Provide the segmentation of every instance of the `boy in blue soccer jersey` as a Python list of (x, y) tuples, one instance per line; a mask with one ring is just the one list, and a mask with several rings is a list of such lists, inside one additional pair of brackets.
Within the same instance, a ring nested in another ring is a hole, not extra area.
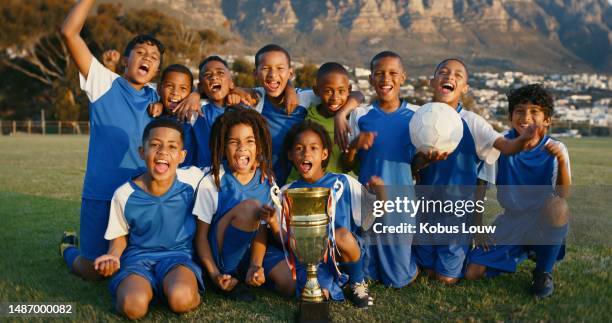
[[(411, 164), (415, 150), (410, 140), (409, 123), (417, 107), (400, 100), (400, 87), (407, 80), (401, 57), (394, 52), (385, 51), (374, 56), (370, 63), (371, 74), (370, 83), (377, 94), (377, 101), (366, 107), (360, 107), (351, 113), (349, 123), (352, 130), (349, 150), (345, 155), (346, 162), (350, 165), (359, 157), (359, 182), (366, 184), (372, 176), (380, 176), (390, 190), (386, 193), (393, 199), (414, 196)], [(417, 277), (417, 268), (412, 251), (412, 234), (394, 234), (386, 235), (367, 232), (362, 235), (368, 248), (364, 258), (366, 277), (380, 281), (386, 285), (399, 288), (411, 283)], [(387, 227), (414, 223), (414, 219), (405, 213), (391, 213), (377, 220)]]
[[(255, 56), (255, 63), (256, 69), (255, 74), (257, 82), (263, 87), (263, 93), (258, 93), (261, 97), (256, 108), (267, 120), (272, 138), (272, 149), (273, 167), (277, 182), (281, 185), (285, 183), (291, 169), (291, 165), (282, 151), (282, 146), (286, 134), (292, 126), (304, 120), (307, 114), (308, 107), (318, 99), (311, 91), (303, 91), (297, 88), (298, 103), (294, 110), (290, 111), (282, 106), (287, 98), (286, 90), (293, 75), (293, 70), (289, 53), (282, 46), (270, 44), (259, 49)], [(361, 102), (361, 96), (353, 96), (342, 109), (349, 112)]]
[[(193, 75), (190, 70), (186, 66), (179, 64), (172, 64), (164, 69), (161, 76), (161, 80), (157, 89), (162, 107), (161, 117), (170, 118), (176, 120), (178, 119), (174, 113), (175, 108), (190, 94), (193, 84)], [(180, 166), (200, 166), (193, 162), (195, 158), (193, 156), (197, 151), (194, 132), (192, 124), (186, 121), (182, 123), (184, 131), (184, 149), (188, 152), (183, 162)], [(154, 111), (151, 115), (155, 115)]]
[(139, 153), (146, 165), (147, 171), (124, 184), (115, 191), (112, 201), (105, 238), (111, 242), (107, 253), (95, 259), (94, 267), (101, 276), (107, 277), (113, 275), (110, 284), (110, 289), (118, 312), (133, 320), (142, 318), (146, 315), (150, 301), (155, 297), (160, 298), (165, 297), (171, 310), (177, 313), (189, 312), (198, 306), (200, 302), (198, 286), (203, 289), (201, 268), (193, 261), (193, 240), (196, 228), (196, 220), (192, 213), (195, 189), (203, 174), (200, 170), (194, 167), (187, 169), (177, 169), (178, 164), (182, 162), (186, 154), (182, 144), (183, 136), (182, 126), (174, 120), (163, 118), (152, 121), (145, 128)]
[[(504, 211), (495, 221), (496, 230), (492, 237), (496, 244), (487, 248), (477, 248), (469, 254), (466, 279), (477, 279), (485, 277), (492, 277), (504, 272), (515, 272), (519, 263), (526, 259), (528, 252), (535, 252), (536, 266), (533, 272), (532, 291), (536, 297), (547, 297), (553, 294), (554, 288), (552, 273), (555, 262), (564, 258), (565, 248), (563, 241), (568, 229), (569, 211), (566, 201), (571, 183), (569, 156), (565, 145), (545, 135), (537, 134), (526, 146), (524, 151), (512, 156), (501, 156), (497, 162), (496, 184), (498, 185), (498, 200)], [(532, 84), (512, 91), (508, 96), (510, 121), (512, 128), (504, 137), (509, 139), (520, 137), (531, 124), (547, 128), (552, 120), (554, 99), (540, 84)]]
[(217, 118), (223, 114), (228, 104), (227, 100), (230, 93), (234, 88), (234, 84), (231, 75), (227, 62), (218, 56), (208, 56), (199, 64), (199, 89), (203, 96), (206, 100), (201, 108), (201, 116), (198, 117), (193, 125), (193, 131), (196, 145), (192, 156), (191, 163), (199, 167), (209, 167), (211, 164), (211, 153), (209, 147), (212, 126)]
[[(499, 156), (500, 151), (505, 154), (511, 154), (519, 152), (535, 134), (535, 127), (531, 126), (518, 138), (505, 138), (495, 131), (485, 119), (474, 113), (463, 108), (461, 98), (469, 89), (467, 68), (460, 59), (446, 59), (437, 66), (430, 84), (434, 92), (434, 101), (445, 103), (456, 110), (461, 117), (463, 125), (463, 136), (457, 148), (451, 154), (438, 154), (437, 152), (419, 153), (415, 156), (414, 167), (418, 172), (418, 184), (429, 186), (427, 199), (462, 201), (475, 201), (479, 172), (483, 166), (484, 162), (493, 163)], [(418, 263), (431, 277), (448, 284), (456, 283), (462, 275), (466, 255), (468, 251), (471, 237), (460, 234), (446, 236), (430, 234), (418, 235), (418, 245), (414, 247)], [(456, 226), (470, 221), (472, 214), (461, 216), (439, 214), (420, 214), (419, 222), (438, 223), (447, 226)], [(461, 186), (461, 190), (454, 190), (447, 186)], [(480, 178), (493, 183), (494, 179)]]
[(198, 218), (197, 233), (195, 243), (200, 260), (215, 286), (229, 297), (241, 300), (253, 300), (253, 295), (249, 294), (239, 282), (240, 274), (239, 265), (242, 260), (249, 257), (249, 248), (255, 236), (261, 220), (262, 206), (271, 204), (271, 190), (274, 186), (271, 163), (271, 140), (265, 120), (255, 110), (240, 108), (231, 108), (215, 121), (211, 134), (212, 168), (200, 183), (193, 212)]
[[(116, 188), (129, 179), (145, 171), (145, 165), (138, 155), (139, 139), (150, 118), (147, 113), (147, 106), (159, 99), (154, 89), (147, 85), (158, 73), (164, 51), (163, 45), (156, 39), (147, 35), (137, 36), (128, 43), (124, 53), (125, 72), (122, 77), (105, 68), (92, 54), (80, 34), (88, 14), (95, 1), (91, 0), (82, 0), (75, 5), (64, 22), (61, 32), (64, 41), (80, 73), (81, 87), (87, 94), (90, 101), (90, 135), (87, 168), (84, 181), (80, 221), (81, 239), (80, 250), (76, 248), (76, 233), (68, 231), (64, 233), (60, 247), (60, 252), (72, 272), (88, 280), (101, 278), (93, 268), (93, 261), (107, 250), (108, 243), (103, 236), (107, 224), (111, 198)], [(192, 98), (199, 102), (199, 94)]]

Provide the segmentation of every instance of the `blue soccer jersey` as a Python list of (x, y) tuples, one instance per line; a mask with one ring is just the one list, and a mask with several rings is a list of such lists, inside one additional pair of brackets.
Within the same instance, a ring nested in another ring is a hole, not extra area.
[(160, 100), (154, 88), (147, 86), (138, 91), (125, 79), (107, 69), (93, 57), (87, 78), (80, 75), (80, 88), (85, 91), (90, 101), (90, 135), (87, 168), (84, 181), (83, 198), (109, 201), (117, 188), (131, 178), (146, 170), (143, 162), (139, 156), (138, 149), (141, 145), (141, 139), (144, 128), (151, 120), (147, 112), (148, 105)]
[(219, 107), (212, 103), (205, 100), (201, 108), (203, 115), (196, 118), (192, 126), (193, 142), (187, 158), (190, 164), (202, 168), (212, 166), (210, 147), (209, 144), (212, 127), (217, 118), (225, 112), (225, 107)]
[[(527, 151), (523, 151), (517, 154), (509, 156), (502, 155), (496, 164), (497, 168), (496, 183), (498, 186), (498, 192), (497, 196), (500, 204), (507, 212), (514, 212), (539, 210), (543, 207), (547, 199), (553, 196), (556, 184), (558, 171), (558, 160), (546, 150), (545, 145), (554, 140), (545, 135), (537, 146)], [(567, 148), (560, 142), (567, 164), (567, 168), (569, 171), (569, 159)], [(519, 134), (513, 129), (504, 136), (509, 139), (515, 139)]]
[[(351, 141), (358, 137), (361, 132), (375, 132), (376, 136), (372, 147), (366, 151), (360, 150), (358, 154), (360, 167), (359, 172), (359, 180), (362, 184), (366, 184), (372, 176), (379, 176), (384, 180), (389, 200), (397, 198), (414, 198), (413, 183), (411, 171), (411, 163), (415, 153), (415, 149), (411, 142), (409, 132), (409, 124), (414, 113), (418, 107), (403, 101), (395, 112), (387, 113), (381, 110), (377, 102), (367, 107), (360, 107), (352, 112), (349, 122), (352, 129), (352, 136)], [(412, 251), (412, 234), (379, 234), (370, 230), (362, 235), (367, 249), (364, 257), (365, 275), (371, 279), (380, 281), (384, 284), (398, 288), (407, 285), (413, 280), (417, 273), (416, 263)], [(390, 213), (378, 219), (374, 227), (414, 225), (414, 219), (405, 213)]]
[(255, 108), (267, 121), (272, 141), (272, 163), (277, 183), (283, 185), (289, 175), (292, 166), (286, 157), (286, 153), (282, 151), (285, 138), (287, 133), (294, 125), (304, 121), (307, 114), (307, 109), (317, 98), (311, 90), (304, 91), (296, 88), (298, 95), (298, 105), (290, 115), (287, 115), (285, 107), (275, 107), (270, 101), (266, 99), (265, 92), (259, 88), (257, 90), (260, 97), (259, 103)]
[(411, 141), (409, 131), (409, 123), (414, 113), (418, 107), (403, 101), (396, 111), (389, 113), (382, 111), (377, 102), (365, 107), (359, 107), (351, 113), (349, 123), (352, 131), (350, 140), (352, 141), (357, 138), (361, 132), (375, 132), (376, 136), (372, 147), (366, 151), (362, 150), (358, 151), (359, 165), (359, 180), (362, 184), (366, 184), (372, 176), (379, 176), (385, 181), (385, 185), (407, 185), (412, 186), (411, 163), (416, 151)]
[(167, 257), (180, 256), (191, 257), (193, 249), (192, 244), (195, 234), (196, 220), (192, 213), (195, 189), (203, 176), (202, 171), (195, 167), (182, 169), (177, 169), (176, 179), (167, 192), (160, 196), (154, 196), (143, 190), (131, 180), (118, 188), (115, 192), (112, 200), (108, 226), (105, 235), (105, 239), (110, 240), (123, 236), (128, 236), (127, 248), (121, 257), (122, 264), (145, 259), (162, 259)]
[(460, 114), (463, 126), (463, 136), (457, 148), (444, 160), (432, 163), (420, 171), (420, 184), (425, 185), (476, 185), (480, 169), (485, 161), (489, 164), (493, 164), (501, 153), (493, 147), (494, 142), (502, 135), (493, 129), (491, 125), (483, 118), (473, 112), (465, 110), (460, 104), (456, 110)]

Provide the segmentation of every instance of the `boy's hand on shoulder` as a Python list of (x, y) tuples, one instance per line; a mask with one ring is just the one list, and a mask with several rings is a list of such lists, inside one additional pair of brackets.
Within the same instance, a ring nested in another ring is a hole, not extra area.
[(219, 288), (223, 291), (230, 291), (237, 285), (238, 281), (237, 279), (231, 276), (232, 275), (217, 273), (219, 274), (214, 275), (213, 279), (212, 279), (215, 284)]
[(349, 135), (351, 132), (350, 126), (349, 126), (346, 115), (343, 111), (339, 111), (334, 118), (334, 140), (336, 144), (340, 147), (341, 151), (348, 152), (349, 146)]
[(284, 97), (284, 103), (287, 115), (291, 115), (298, 105), (299, 103), (299, 99), (297, 93), (293, 87), (288, 84), (285, 90)]
[(242, 104), (247, 106), (252, 107), (256, 105), (258, 101), (258, 99), (255, 93), (248, 91), (238, 87), (235, 87), (230, 90), (230, 92), (226, 98), (226, 105), (229, 106), (238, 105)]
[(378, 134), (375, 132), (361, 132), (358, 137), (356, 145), (356, 149), (368, 150), (373, 146), (375, 138)]
[(163, 105), (161, 102), (158, 102), (149, 104), (147, 109), (150, 116), (154, 118), (157, 117), (161, 116), (161, 115), (163, 111)]
[(113, 49), (105, 51), (102, 55), (102, 61), (104, 66), (110, 70), (116, 73), (117, 71), (117, 67), (119, 63), (121, 56), (121, 55), (117, 50)]
[(265, 282), (265, 275), (264, 270), (262, 266), (251, 265), (249, 269), (248, 270), (245, 281), (248, 285), (256, 287), (258, 287), (264, 284)]
[(119, 270), (120, 266), (120, 258), (116, 256), (108, 254), (105, 254), (95, 259), (94, 264), (94, 268), (101, 276), (106, 277), (112, 276), (115, 272)]
[(566, 157), (563, 150), (561, 142), (553, 140), (552, 140), (546, 144), (545, 147), (546, 150), (557, 159), (558, 163), (563, 164), (566, 162), (565, 157)]
[(188, 121), (194, 113), (200, 116), (204, 116), (201, 110), (200, 102), (200, 98), (201, 98), (200, 94), (196, 92), (192, 92), (184, 99), (177, 105), (173, 112), (177, 117), (181, 121)]

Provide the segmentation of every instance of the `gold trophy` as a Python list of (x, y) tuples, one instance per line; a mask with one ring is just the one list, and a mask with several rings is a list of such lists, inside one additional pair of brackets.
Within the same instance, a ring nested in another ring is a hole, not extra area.
[(307, 280), (300, 299), (297, 318), (298, 322), (323, 322), (330, 321), (329, 310), (329, 303), (324, 301), (323, 293), (317, 279), (317, 265), (327, 250), (328, 242), (328, 227), (330, 220), (327, 210), (330, 193), (330, 188), (315, 187), (317, 188), (301, 188), (289, 189), (284, 192), (286, 202), (285, 216), (287, 217), (289, 244), (291, 251), (300, 262), (307, 265)]

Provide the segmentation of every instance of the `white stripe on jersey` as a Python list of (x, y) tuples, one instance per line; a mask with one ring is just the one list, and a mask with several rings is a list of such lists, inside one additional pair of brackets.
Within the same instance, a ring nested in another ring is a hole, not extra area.
[(127, 201), (134, 191), (129, 181), (118, 188), (115, 192), (111, 202), (108, 225), (104, 238), (107, 240), (112, 240), (119, 237), (127, 235), (129, 232), (129, 227), (124, 212)]
[[(212, 222), (213, 216), (217, 210), (218, 206), (218, 197), (219, 193), (214, 181), (214, 177), (212, 173), (208, 173), (198, 184), (197, 193), (194, 206), (193, 213), (199, 220), (209, 224)], [(219, 177), (221, 179), (225, 172), (223, 166), (220, 166)]]

